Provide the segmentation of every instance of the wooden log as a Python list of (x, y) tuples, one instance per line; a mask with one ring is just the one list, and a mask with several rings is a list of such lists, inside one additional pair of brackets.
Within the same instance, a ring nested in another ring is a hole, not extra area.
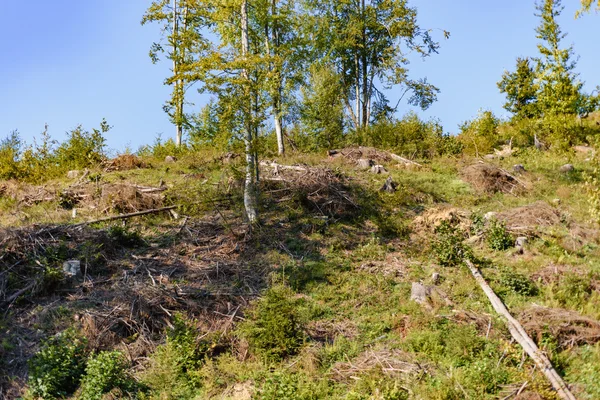
[(519, 322), (512, 316), (507, 308), (501, 300), (487, 283), (479, 270), (475, 267), (471, 261), (465, 259), (464, 261), (474, 277), (490, 301), (495, 311), (505, 318), (509, 331), (513, 337), (523, 348), (550, 382), (561, 398), (568, 400), (576, 400), (566, 384), (553, 367), (550, 361), (532, 340)]
[(415, 165), (419, 167), (422, 167), (422, 165), (416, 162), (403, 157), (397, 155), (393, 153), (389, 153), (390, 157), (396, 161), (398, 161), (407, 164)]

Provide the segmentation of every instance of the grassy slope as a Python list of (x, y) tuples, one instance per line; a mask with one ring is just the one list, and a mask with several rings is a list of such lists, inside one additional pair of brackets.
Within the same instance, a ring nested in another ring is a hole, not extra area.
[[(396, 399), (411, 398), (424, 399), (501, 398), (522, 386), (547, 398), (554, 398), (549, 387), (510, 336), (465, 267), (439, 267), (430, 245), (437, 235), (425, 230), (416, 235), (412, 221), (425, 210), (447, 203), (472, 213), (498, 212), (537, 201), (561, 200), (559, 209), (571, 222), (586, 223), (587, 206), (580, 172), (587, 166), (581, 157), (526, 153), (498, 162), (508, 170), (515, 163), (524, 163), (532, 188), (518, 197), (509, 194), (479, 195), (459, 178), (458, 172), (469, 160), (437, 159), (420, 171), (387, 166), (399, 190), (393, 194), (377, 192), (386, 177), (356, 170), (349, 163), (324, 161), (319, 155), (299, 156), (280, 162), (325, 165), (351, 177), (351, 184), (360, 189), (361, 210), (353, 211), (355, 218), (325, 220), (297, 202), (276, 202), (266, 194), (263, 226), (248, 239), (252, 250), (241, 262), (268, 270), (267, 282), (289, 286), (293, 292), (292, 300), (308, 332), (298, 353), (271, 362), (247, 346), (234, 329), (218, 335), (219, 351), (213, 352), (192, 371), (168, 370), (170, 351), (159, 352), (145, 372), (135, 373), (151, 387), (147, 398), (244, 398), (249, 392), (262, 399)], [(600, 293), (572, 279), (559, 279), (550, 285), (534, 280), (549, 264), (565, 265), (584, 274), (585, 281), (600, 273), (597, 242), (591, 241), (574, 249), (565, 244), (570, 233), (566, 221), (530, 240), (524, 255), (513, 255), (514, 250), (492, 251), (483, 242), (473, 245), (476, 256), (485, 260), (483, 273), (511, 310), (519, 311), (535, 304), (575, 311), (596, 320), (600, 319)], [(236, 166), (226, 167), (200, 156), (184, 159), (175, 164), (155, 163), (154, 168), (103, 174), (104, 182), (126, 181), (155, 186), (161, 178), (172, 188), (166, 193), (175, 203), (187, 203), (182, 211), (197, 220), (204, 213), (216, 213), (211, 198), (224, 196), (229, 176), (236, 176)], [(569, 383), (576, 383), (580, 398), (600, 397), (600, 347), (591, 345), (561, 347), (558, 339), (547, 333), (537, 339)], [(70, 220), (70, 210), (60, 210), (55, 203), (45, 203), (17, 212), (14, 202), (2, 199), (3, 224), (26, 225), (34, 221), (63, 222)], [(133, 222), (153, 246), (135, 252), (139, 255), (174, 246), (173, 240), (163, 240), (177, 226), (160, 216)], [(438, 296), (428, 309), (410, 301), (411, 282), (430, 284), (433, 271), (442, 275), (437, 289), (448, 297), (449, 302)], [(233, 230), (241, 226), (238, 196), (235, 189), (217, 207)], [(538, 290), (522, 295), (513, 281), (523, 278)], [(198, 251), (200, 246), (176, 247), (182, 258)], [(567, 162), (575, 164), (576, 173), (559, 174), (558, 167)], [(398, 360), (419, 368), (410, 373), (399, 372)], [(81, 212), (79, 219), (94, 217), (94, 213)], [(50, 335), (56, 328), (51, 322), (45, 329)], [(52, 183), (64, 187), (68, 182)]]

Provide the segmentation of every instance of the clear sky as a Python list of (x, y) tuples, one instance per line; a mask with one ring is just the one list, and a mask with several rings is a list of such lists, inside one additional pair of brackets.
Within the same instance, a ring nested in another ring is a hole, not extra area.
[[(161, 107), (171, 91), (162, 83), (169, 72), (168, 62), (153, 66), (148, 56), (149, 45), (159, 38), (158, 26), (140, 26), (140, 19), (151, 0), (30, 0), (26, 1), (3, 1), (0, 16), (0, 138), (17, 129), (28, 143), (42, 131), (45, 123), (49, 125), (51, 135), (60, 141), (67, 131), (80, 124), (89, 129), (98, 126), (103, 117), (115, 128), (108, 134), (108, 145), (112, 150), (121, 151), (128, 146), (134, 150), (143, 144), (151, 143), (159, 133), (165, 138), (171, 137), (174, 131)], [(441, 89), (438, 102), (420, 115), (440, 118), (447, 132), (456, 132), (459, 123), (473, 117), (480, 108), (490, 109), (502, 116), (503, 97), (497, 90), (496, 83), (505, 69), (513, 69), (516, 57), (537, 55), (534, 28), (538, 25), (533, 0), (484, 1), (480, 0), (413, 0), (408, 2), (418, 7), (420, 26), (434, 29), (441, 42), (440, 54), (423, 61), (417, 59), (410, 65), (413, 77), (425, 77)], [(563, 30), (568, 33), (565, 44), (574, 44), (576, 52), (580, 57), (577, 69), (589, 92), (600, 83), (600, 15), (592, 14), (574, 21), (578, 0), (563, 0), (566, 8), (559, 21)], [(451, 31), (451, 38), (445, 41), (437, 28)], [(400, 114), (411, 109), (406, 105), (401, 105)], [(201, 108), (201, 100), (196, 99), (195, 109)]]

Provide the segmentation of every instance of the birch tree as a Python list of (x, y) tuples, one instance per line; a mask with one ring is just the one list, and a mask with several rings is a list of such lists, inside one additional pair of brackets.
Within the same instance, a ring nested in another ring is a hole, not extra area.
[(172, 63), (172, 75), (165, 80), (165, 84), (173, 86), (173, 90), (170, 99), (163, 107), (164, 111), (168, 114), (176, 129), (175, 138), (177, 146), (181, 146), (184, 128), (187, 123), (184, 111), (186, 90), (196, 82), (186, 80), (186, 70), (193, 61), (201, 57), (209, 47), (209, 43), (202, 35), (201, 27), (205, 22), (204, 16), (197, 7), (198, 3), (194, 0), (156, 0), (150, 6), (142, 18), (142, 25), (149, 23), (157, 23), (161, 25), (161, 40), (152, 44), (149, 55), (153, 63), (157, 63), (160, 59), (160, 55), (164, 54)]
[[(375, 102), (388, 103), (384, 91), (392, 88), (399, 89), (402, 98), (408, 95), (408, 103), (427, 109), (436, 99), (438, 88), (427, 82), (426, 78), (414, 79), (409, 76), (408, 66), (409, 62), (408, 54), (413, 53), (426, 57), (438, 51), (439, 45), (431, 36), (429, 31), (421, 28), (417, 22), (417, 10), (408, 6), (407, 0), (306, 0), (306, 8), (309, 15), (306, 22), (316, 28), (314, 41), (319, 57), (331, 61), (337, 68), (345, 88), (344, 105), (355, 129), (366, 129), (371, 121), (371, 113)], [(393, 108), (397, 110), (399, 102)]]

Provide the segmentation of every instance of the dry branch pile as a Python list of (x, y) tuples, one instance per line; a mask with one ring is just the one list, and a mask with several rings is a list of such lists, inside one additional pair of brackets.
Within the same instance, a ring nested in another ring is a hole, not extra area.
[(102, 165), (105, 172), (120, 171), (124, 171), (134, 169), (143, 168), (147, 168), (148, 166), (146, 163), (136, 156), (131, 154), (123, 154), (111, 160), (105, 161)]
[(344, 176), (326, 168), (303, 166), (287, 166), (274, 163), (262, 162), (261, 165), (264, 170), (262, 174), (263, 188), (264, 192), (270, 195), (275, 202), (298, 201), (304, 206), (325, 216), (333, 217), (347, 215), (358, 209), (358, 205)]
[(354, 359), (346, 362), (338, 362), (331, 368), (332, 374), (332, 378), (337, 381), (345, 381), (359, 378), (359, 375), (378, 370), (382, 373), (389, 376), (396, 376), (408, 374), (415, 374), (423, 371), (422, 366), (417, 363), (411, 355), (399, 350), (394, 350), (382, 349), (380, 350), (370, 350), (366, 351)]
[(443, 204), (426, 210), (420, 215), (415, 218), (412, 223), (413, 230), (416, 232), (432, 232), (444, 222), (446, 222), (459, 227), (463, 230), (467, 231), (471, 224), (470, 217), (470, 213), (466, 211), (447, 204)]
[(6, 197), (16, 201), (19, 205), (30, 206), (47, 201), (53, 201), (56, 197), (56, 189), (46, 185), (42, 186), (36, 186), (16, 181), (11, 180), (0, 183), (0, 197)]
[(561, 223), (562, 217), (560, 212), (543, 201), (539, 201), (528, 205), (511, 209), (498, 214), (494, 217), (505, 223), (508, 230), (515, 233), (528, 234), (535, 234), (539, 228), (545, 228), (557, 225)]
[(563, 309), (556, 309), (539, 306), (535, 306), (522, 312), (519, 318), (523, 325), (524, 329), (540, 343), (543, 339), (543, 335), (549, 333), (557, 342), (560, 347), (565, 348), (570, 348), (577, 345), (590, 344), (594, 344), (600, 341), (600, 321), (595, 320), (581, 315), (574, 311)]
[(472, 185), (474, 189), (479, 192), (489, 194), (498, 193), (517, 194), (527, 188), (525, 183), (504, 170), (494, 165), (485, 163), (478, 163), (465, 167), (461, 172), (462, 179)]

